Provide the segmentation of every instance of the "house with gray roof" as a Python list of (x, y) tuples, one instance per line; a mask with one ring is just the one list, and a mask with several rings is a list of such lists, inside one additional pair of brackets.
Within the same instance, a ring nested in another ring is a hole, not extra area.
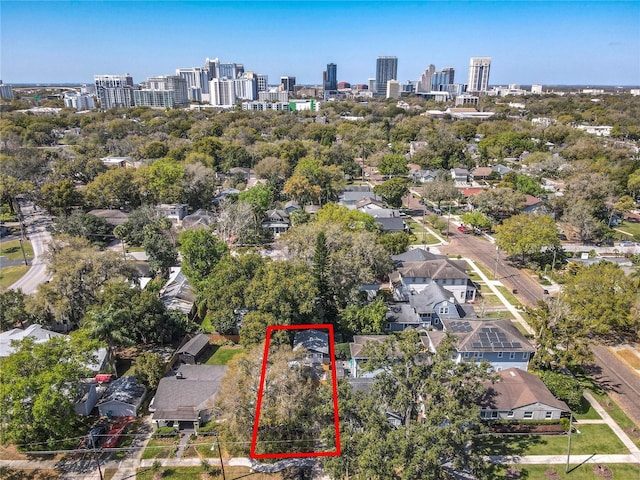
[(367, 361), (369, 357), (366, 353), (366, 345), (371, 342), (376, 343), (382, 343), (389, 335), (354, 335), (353, 342), (349, 343), (350, 355), (350, 376), (355, 378), (366, 377), (374, 377), (380, 372), (361, 372), (362, 364)]
[(109, 225), (116, 226), (122, 225), (128, 221), (129, 214), (121, 210), (117, 209), (95, 209), (88, 212), (87, 213), (96, 217), (103, 218)]
[(477, 289), (466, 272), (467, 266), (465, 260), (455, 260), (447, 258), (439, 258), (437, 259), (413, 262), (402, 261), (390, 275), (390, 288), (396, 301), (408, 301), (410, 296), (420, 293), (431, 283), (435, 283), (447, 290), (461, 303), (474, 302)]
[(181, 271), (181, 267), (171, 267), (169, 278), (159, 293), (162, 302), (167, 309), (178, 310), (185, 314), (192, 320), (195, 315), (195, 295), (192, 286), (186, 277)]
[(487, 420), (557, 420), (569, 414), (570, 410), (566, 403), (556, 398), (537, 375), (515, 368), (510, 368), (498, 372), (498, 379), (494, 381), (484, 381), (486, 392), (480, 403), (480, 417)]
[(345, 191), (340, 195), (338, 204), (345, 206), (350, 209), (358, 208), (356, 204), (360, 201), (365, 199), (369, 199), (373, 200), (377, 202), (384, 202), (382, 198), (369, 189), (365, 191)]
[(378, 226), (382, 232), (387, 233), (408, 232), (409, 228), (403, 218), (397, 217), (380, 217), (374, 216), (375, 221)]
[(289, 214), (285, 210), (277, 209), (267, 210), (265, 214), (266, 218), (262, 222), (262, 228), (272, 233), (276, 237), (282, 233), (285, 233), (290, 228), (291, 224)]
[(303, 330), (297, 330), (294, 336), (293, 347), (294, 352), (303, 352), (305, 356), (304, 361), (313, 365), (326, 364), (330, 363), (329, 352), (329, 340), (328, 331), (320, 329), (305, 329)]
[(426, 337), (422, 337), (423, 342), (431, 351), (435, 351), (447, 334), (452, 334), (456, 339), (455, 348), (456, 352), (454, 360), (458, 362), (487, 360), (495, 371), (500, 371), (512, 368), (517, 368), (526, 371), (530, 359), (536, 350), (531, 344), (510, 320), (481, 320), (453, 319), (441, 318), (443, 331), (434, 330), (425, 332)]
[(133, 376), (124, 376), (115, 380), (110, 383), (98, 404), (99, 415), (108, 417), (131, 416), (135, 417), (146, 395), (146, 387)]
[(413, 248), (409, 250), (400, 254), (396, 254), (391, 257), (394, 264), (401, 267), (403, 263), (408, 262), (420, 262), (430, 260), (444, 259), (449, 258), (444, 255), (440, 255), (434, 254), (427, 250), (420, 248)]
[(182, 220), (182, 227), (186, 230), (193, 230), (201, 228), (210, 228), (215, 222), (215, 218), (212, 212), (204, 209), (199, 209), (191, 214), (185, 216)]
[(160, 380), (156, 393), (148, 409), (153, 412), (153, 422), (156, 427), (172, 426), (179, 430), (193, 430), (197, 433), (199, 427), (211, 420), (215, 405), (215, 398), (226, 372), (226, 366), (216, 365), (192, 365), (182, 364), (175, 373)]

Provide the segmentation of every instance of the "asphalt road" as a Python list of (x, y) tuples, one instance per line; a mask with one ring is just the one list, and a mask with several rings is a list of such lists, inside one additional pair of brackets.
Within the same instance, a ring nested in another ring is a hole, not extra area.
[(51, 224), (51, 220), (45, 213), (40, 210), (36, 211), (33, 204), (25, 201), (21, 201), (20, 206), (24, 221), (26, 235), (31, 242), (34, 253), (34, 257), (31, 263), (31, 267), (24, 276), (9, 287), (10, 289), (19, 290), (26, 294), (30, 294), (35, 292), (39, 286), (50, 278), (46, 271), (46, 263), (43, 257), (47, 250), (48, 243), (52, 240), (48, 228)]

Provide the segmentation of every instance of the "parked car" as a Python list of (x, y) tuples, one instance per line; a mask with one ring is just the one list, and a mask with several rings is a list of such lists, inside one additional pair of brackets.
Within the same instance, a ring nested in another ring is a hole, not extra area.
[(97, 448), (101, 446), (105, 439), (105, 437), (108, 431), (108, 427), (105, 423), (100, 423), (91, 428), (86, 438), (86, 448)]
[(461, 232), (467, 234), (474, 232), (472, 231), (474, 230), (464, 225), (461, 225), (456, 228)]
[(632, 241), (621, 241), (620, 244), (621, 247), (630, 247), (635, 246), (635, 243)]

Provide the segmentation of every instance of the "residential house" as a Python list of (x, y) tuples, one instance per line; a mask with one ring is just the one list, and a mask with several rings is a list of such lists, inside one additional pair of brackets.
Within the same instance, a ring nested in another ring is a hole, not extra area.
[(455, 260), (447, 258), (430, 260), (411, 262), (402, 262), (398, 264), (395, 271), (390, 274), (390, 288), (396, 301), (409, 301), (410, 295), (419, 293), (432, 283), (436, 283), (448, 290), (460, 303), (475, 302), (477, 287), (466, 272), (466, 262), (462, 260)]
[(116, 168), (126, 168), (126, 167), (130, 168), (134, 167), (134, 162), (131, 156), (126, 156), (122, 157), (110, 156), (100, 158), (102, 164), (107, 167)]
[(450, 172), (454, 182), (459, 183), (468, 183), (469, 179), (469, 172), (467, 169), (461, 168), (453, 168)]
[(410, 171), (410, 175), (413, 179), (414, 183), (416, 182), (425, 183), (435, 180), (437, 178), (437, 174), (435, 171), (422, 169), (418, 169)]
[(498, 164), (492, 167), (493, 171), (497, 172), (500, 177), (501, 178), (508, 173), (512, 171), (512, 169), (508, 167), (501, 164)]
[(290, 200), (284, 204), (284, 211), (289, 215), (294, 211), (300, 210), (301, 208), (298, 202), (294, 200)]
[(214, 225), (215, 221), (215, 217), (210, 211), (203, 209), (199, 209), (194, 212), (186, 216), (182, 220), (182, 227), (186, 230), (194, 230), (202, 228), (209, 228)]
[(511, 368), (498, 372), (498, 380), (483, 382), (487, 390), (480, 404), (480, 417), (489, 420), (557, 420), (569, 414), (570, 410), (566, 403), (555, 398), (540, 378), (535, 375), (517, 368)]
[(99, 400), (104, 388), (103, 386), (99, 386), (93, 379), (88, 379), (78, 384), (78, 390), (76, 398), (74, 400), (74, 409), (77, 415), (89, 416)]
[[(382, 201), (375, 200), (369, 197), (365, 197), (355, 203), (356, 208), (360, 211), (372, 214), (372, 215), (380, 210), (390, 210), (386, 208), (386, 204)], [(399, 211), (398, 214), (399, 217)]]
[(172, 426), (179, 430), (193, 430), (197, 433), (199, 427), (209, 421), (215, 405), (215, 398), (226, 372), (226, 366), (210, 365), (192, 365), (182, 364), (174, 375), (162, 378), (159, 383), (156, 393), (149, 406), (149, 411), (153, 412), (153, 422), (156, 427)]
[(389, 335), (354, 335), (353, 342), (349, 343), (350, 353), (350, 359), (349, 363), (350, 371), (350, 377), (357, 378), (375, 377), (380, 372), (362, 372), (362, 366), (369, 358), (366, 352), (365, 345), (370, 342), (382, 343)]
[(399, 217), (380, 217), (374, 216), (375, 221), (378, 225), (381, 231), (387, 233), (409, 232), (409, 228), (405, 221)]
[(194, 365), (199, 361), (209, 346), (209, 337), (205, 334), (197, 334), (189, 340), (181, 347), (176, 352), (179, 358), (182, 363)]
[(224, 201), (229, 197), (232, 196), (236, 196), (240, 194), (240, 190), (233, 188), (222, 189), (212, 200), (213, 205), (218, 205)]
[(181, 224), (182, 220), (187, 216), (188, 212), (188, 204), (161, 204), (156, 207), (159, 213), (163, 216), (171, 220), (172, 223)]
[(493, 173), (493, 169), (490, 167), (477, 167), (472, 171), (471, 175), (474, 181), (476, 181), (489, 180), (491, 176)]
[(329, 347), (329, 338), (328, 331), (320, 329), (305, 329), (303, 330), (297, 330), (294, 336), (293, 347), (294, 352), (301, 352), (305, 355), (303, 361), (305, 364), (313, 365), (330, 364)]
[(452, 334), (457, 340), (455, 346), (456, 351), (455, 362), (487, 360), (495, 371), (500, 371), (512, 368), (518, 368), (525, 371), (529, 368), (527, 363), (536, 350), (510, 320), (462, 320), (442, 318), (443, 331), (427, 331), (422, 343), (434, 352), (448, 333)]
[(110, 383), (98, 404), (99, 415), (108, 417), (131, 416), (136, 416), (141, 405), (146, 395), (146, 387), (142, 384), (133, 376), (125, 376), (117, 379)]
[(265, 219), (262, 223), (262, 227), (272, 233), (276, 237), (285, 232), (290, 228), (291, 224), (289, 214), (284, 210), (277, 209), (267, 210)]
[(434, 254), (427, 250), (420, 248), (413, 248), (409, 250), (400, 254), (394, 255), (391, 257), (394, 265), (399, 266), (406, 262), (419, 262), (423, 261), (441, 259), (445, 259), (449, 257), (442, 255), (438, 255)]
[(345, 206), (350, 209), (354, 209), (357, 208), (356, 203), (364, 199), (369, 199), (374, 200), (378, 202), (383, 202), (383, 199), (372, 191), (368, 189), (364, 191), (345, 191), (340, 195), (338, 204)]
[(195, 308), (195, 295), (192, 286), (187, 278), (181, 271), (181, 267), (171, 267), (169, 277), (166, 283), (161, 289), (159, 293), (160, 299), (167, 309), (178, 310), (187, 315), (191, 320), (196, 316)]
[(387, 331), (401, 331), (407, 328), (432, 329), (442, 329), (442, 319), (459, 319), (463, 318), (476, 319), (475, 311), (471, 305), (460, 305), (450, 291), (435, 283), (430, 283), (420, 293), (409, 296), (409, 303), (396, 303), (390, 304), (387, 314)]
[(128, 221), (129, 214), (121, 210), (117, 209), (95, 209), (88, 212), (87, 213), (96, 217), (103, 218), (109, 225), (116, 226), (122, 225)]
[(544, 202), (540, 199), (531, 195), (527, 194), (525, 197), (525, 204), (521, 211), (523, 213), (535, 213), (539, 212), (542, 213), (544, 209)]

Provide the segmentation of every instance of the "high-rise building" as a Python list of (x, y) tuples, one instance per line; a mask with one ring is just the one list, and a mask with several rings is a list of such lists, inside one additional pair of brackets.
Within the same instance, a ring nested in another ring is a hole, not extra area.
[(234, 106), (236, 101), (235, 88), (235, 83), (233, 79), (221, 78), (215, 78), (210, 81), (210, 103), (215, 106), (230, 107)]
[(209, 86), (208, 71), (201, 67), (194, 67), (190, 68), (182, 68), (176, 69), (176, 75), (184, 78), (187, 83), (187, 87), (188, 97), (190, 101), (202, 101), (202, 99), (208, 100), (209, 90)]
[(281, 90), (282, 90), (293, 93), (295, 91), (296, 77), (294, 76), (282, 76), (280, 79), (280, 86)]
[(432, 76), (431, 91), (446, 91), (448, 87), (447, 86), (454, 83), (454, 68), (450, 67), (445, 67), (447, 68), (443, 68), (441, 72), (435, 72)]
[(337, 65), (334, 63), (329, 63), (326, 70), (323, 75), (323, 85), (325, 91), (333, 91), (337, 90)]
[(400, 98), (401, 92), (401, 85), (399, 81), (395, 80), (388, 80), (387, 83), (386, 90), (385, 95), (386, 93), (386, 98), (391, 98), (396, 99)]
[(75, 108), (78, 111), (82, 111), (94, 109), (95, 107), (93, 96), (85, 93), (70, 92), (65, 94), (64, 99), (64, 103), (65, 107)]
[(101, 108), (107, 109), (112, 108), (126, 108), (134, 106), (133, 87), (133, 78), (128, 74), (122, 75), (95, 75), (94, 80), (97, 96), (100, 101)]
[(381, 56), (377, 58), (376, 67), (376, 93), (381, 96), (386, 96), (387, 81), (391, 80), (397, 80), (397, 57), (393, 56)]
[(146, 82), (143, 82), (140, 89), (134, 91), (134, 102), (136, 106), (146, 106), (158, 108), (174, 108), (188, 105), (189, 101), (189, 90), (187, 87), (187, 80), (178, 74), (173, 76), (165, 76), (149, 77)]
[(237, 99), (248, 100), (257, 100), (257, 84), (256, 79), (248, 76), (244, 76), (234, 80), (235, 95)]
[(542, 85), (540, 84), (532, 84), (531, 87), (531, 93), (534, 94), (542, 94)]
[(489, 81), (489, 77), (491, 62), (491, 57), (471, 57), (469, 67), (469, 73), (467, 89), (468, 92), (484, 92), (488, 91)]
[(417, 92), (423, 92), (427, 93), (431, 91), (432, 85), (432, 78), (436, 71), (436, 65), (430, 64), (421, 76), (418, 83), (418, 87)]
[(256, 74), (257, 87), (257, 91), (259, 92), (268, 90), (268, 75), (264, 74)]
[(2, 80), (0, 80), (0, 98), (7, 99), (13, 99), (14, 97), (12, 86), (3, 84)]

